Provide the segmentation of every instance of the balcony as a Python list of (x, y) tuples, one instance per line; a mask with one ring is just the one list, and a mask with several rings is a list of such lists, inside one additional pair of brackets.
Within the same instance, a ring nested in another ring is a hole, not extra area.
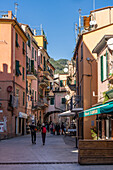
[(27, 79), (33, 80), (37, 80), (37, 73), (36, 75), (35, 70), (31, 71), (27, 70)]
[(46, 88), (48, 86), (46, 82), (44, 80), (40, 80), (42, 81), (39, 81), (39, 86), (43, 88)]
[(113, 84), (113, 75), (110, 75), (108, 79), (110, 84)]

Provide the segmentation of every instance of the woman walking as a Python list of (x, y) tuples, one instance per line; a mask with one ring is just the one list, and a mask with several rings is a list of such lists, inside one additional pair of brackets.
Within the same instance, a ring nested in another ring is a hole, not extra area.
[(41, 127), (42, 131), (42, 140), (44, 146), (45, 144), (46, 132), (46, 128), (44, 122), (42, 125), (42, 129)]

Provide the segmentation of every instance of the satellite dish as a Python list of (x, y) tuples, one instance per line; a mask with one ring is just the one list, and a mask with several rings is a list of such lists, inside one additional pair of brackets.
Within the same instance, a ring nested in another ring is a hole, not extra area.
[(64, 68), (64, 72), (67, 73), (68, 72), (68, 68)]
[(113, 38), (110, 38), (107, 42), (108, 48), (111, 50), (113, 50)]

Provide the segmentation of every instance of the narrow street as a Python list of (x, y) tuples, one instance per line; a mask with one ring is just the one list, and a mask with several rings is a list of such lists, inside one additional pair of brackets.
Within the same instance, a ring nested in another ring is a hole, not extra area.
[[(71, 169), (69, 170), (80, 169), (101, 169), (106, 168), (106, 166), (101, 166), (103, 165), (97, 166), (82, 166), (78, 165), (77, 160), (78, 162), (78, 151), (75, 147), (74, 138), (61, 136), (53, 136), (49, 134), (47, 134), (46, 143), (43, 147), (41, 139), (41, 134), (37, 134), (37, 143), (32, 145), (31, 142), (30, 135), (23, 136), (10, 139), (6, 140), (1, 140), (0, 143), (0, 170), (7, 170), (5, 169), (11, 170), (15, 170), (13, 169), (20, 170), (32, 170), (30, 169), (36, 170), (34, 169), (43, 170), (58, 170), (56, 169), (62, 170), (66, 170)], [(108, 169), (112, 169), (113, 167), (113, 166), (107, 166), (107, 170)]]

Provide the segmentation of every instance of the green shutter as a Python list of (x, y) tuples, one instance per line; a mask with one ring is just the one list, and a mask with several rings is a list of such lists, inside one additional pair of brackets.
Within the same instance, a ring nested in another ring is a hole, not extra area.
[(16, 60), (16, 74), (17, 76), (21, 75), (21, 73), (19, 69), (19, 62), (20, 61)]
[(108, 54), (106, 50), (106, 78), (108, 78)]
[(23, 41), (23, 54), (25, 54), (25, 45)]
[(25, 103), (25, 92), (23, 92), (23, 107)]
[(34, 72), (34, 60), (31, 60), (31, 72), (35, 73)]
[(36, 101), (36, 90), (35, 92), (35, 103)]
[(62, 98), (62, 104), (65, 104), (66, 102), (65, 98)]
[(16, 32), (16, 47), (18, 47), (19, 46), (18, 41), (18, 34)]
[(36, 60), (36, 49), (35, 51), (35, 62)]
[(63, 87), (63, 80), (60, 80), (60, 87)]
[(23, 81), (24, 79), (24, 66), (23, 68)]
[(34, 48), (32, 46), (32, 58), (34, 58)]
[(28, 93), (28, 81), (26, 81), (26, 93)]
[(103, 56), (101, 56), (101, 81), (103, 81)]
[(54, 105), (54, 98), (51, 98), (50, 101), (50, 105)]

